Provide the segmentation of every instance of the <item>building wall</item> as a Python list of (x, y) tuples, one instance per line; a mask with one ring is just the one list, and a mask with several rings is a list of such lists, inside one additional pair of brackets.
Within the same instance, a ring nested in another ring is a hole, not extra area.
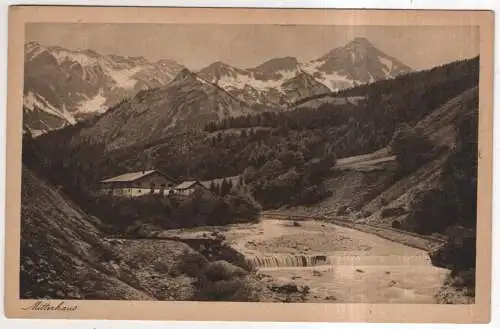
[(106, 189), (101, 189), (99, 194), (103, 195), (118, 196), (135, 197), (150, 194), (161, 194), (163, 191), (163, 195), (167, 196), (171, 193), (175, 193), (172, 189), (166, 188), (168, 189), (160, 189), (140, 188), (104, 188)]
[(192, 194), (193, 192), (194, 194), (195, 189), (193, 188), (189, 188), (191, 189), (177, 190), (176, 189), (176, 193), (183, 196), (188, 196)]
[(157, 173), (154, 173), (133, 182), (121, 182), (106, 184), (100, 188), (99, 194), (104, 195), (123, 196), (134, 197), (152, 193), (156, 194), (160, 194), (163, 192), (166, 196), (175, 184), (162, 175)]
[(176, 190), (176, 194), (184, 196), (188, 196), (191, 195), (197, 191), (209, 192), (210, 191), (203, 186), (201, 185), (196, 184), (198, 185), (195, 185), (190, 188), (182, 190)]

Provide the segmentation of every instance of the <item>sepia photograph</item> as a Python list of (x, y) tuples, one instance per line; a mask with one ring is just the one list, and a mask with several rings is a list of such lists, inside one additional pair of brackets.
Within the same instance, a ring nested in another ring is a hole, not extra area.
[[(229, 305), (265, 304), (352, 304), (475, 305), (478, 285), (489, 285), (487, 273), (478, 284), (478, 222), (484, 221), (482, 234), (490, 234), (489, 208), (479, 216), (479, 160), (491, 161), (489, 139), (480, 144), (480, 114), (491, 118), (491, 100), (481, 94), (480, 77), (490, 58), (483, 63), (484, 30), (467, 17), (444, 24), (366, 23), (337, 23), (311, 19), (308, 24), (276, 18), (270, 10), (268, 22), (206, 21), (56, 21), (23, 21), (17, 35), (19, 69), (10, 72), (21, 84), (10, 112), (16, 112), (20, 121), (9, 138), (18, 140), (20, 154), (16, 174), (18, 204), (10, 210), (18, 217), (16, 292), (24, 311), (75, 311), (79, 301), (200, 302)], [(484, 201), (488, 207), (491, 177), (482, 177)], [(488, 256), (492, 247), (486, 244), (482, 249)]]

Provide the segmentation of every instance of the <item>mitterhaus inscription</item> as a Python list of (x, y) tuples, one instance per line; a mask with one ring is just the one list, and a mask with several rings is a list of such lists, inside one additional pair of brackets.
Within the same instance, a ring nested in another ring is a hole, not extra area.
[(43, 301), (38, 301), (33, 304), (27, 307), (23, 308), (23, 310), (36, 311), (67, 311), (69, 312), (78, 310), (78, 306), (77, 305), (69, 304), (64, 302), (60, 302), (57, 304), (49, 302)]

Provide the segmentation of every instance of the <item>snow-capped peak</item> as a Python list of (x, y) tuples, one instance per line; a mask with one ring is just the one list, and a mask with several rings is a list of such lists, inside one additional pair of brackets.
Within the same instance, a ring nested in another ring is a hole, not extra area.
[(294, 93), (296, 98), (308, 93), (303, 92), (298, 95), (291, 91), (297, 86), (304, 88), (311, 88), (310, 93), (325, 92), (325, 86), (332, 91), (351, 87), (355, 85), (372, 82), (377, 80), (391, 78), (401, 73), (408, 72), (410, 68), (379, 50), (367, 38), (357, 37), (342, 47), (335, 48), (321, 57), (301, 64), (296, 57), (282, 57), (270, 59), (255, 67), (247, 69), (240, 69), (222, 62), (215, 62), (198, 72), (201, 77), (216, 84), (249, 103), (264, 103), (280, 104), (284, 101), (290, 100), (290, 95)]
[[(119, 55), (103, 55), (91, 49), (77, 50), (66, 49), (58, 46), (42, 46), (36, 41), (25, 43), (25, 78), (24, 95), (26, 112), (26, 116), (35, 115), (30, 109), (36, 103), (38, 109), (52, 115), (56, 115), (71, 123), (94, 114), (98, 114), (126, 98), (134, 96), (141, 90), (164, 86), (174, 78), (183, 66), (171, 60), (163, 60), (155, 62), (148, 61), (143, 57), (127, 57)], [(58, 123), (52, 129), (57, 129), (61, 127)], [(44, 126), (50, 126), (50, 122), (45, 122)], [(36, 122), (36, 117), (29, 122)]]

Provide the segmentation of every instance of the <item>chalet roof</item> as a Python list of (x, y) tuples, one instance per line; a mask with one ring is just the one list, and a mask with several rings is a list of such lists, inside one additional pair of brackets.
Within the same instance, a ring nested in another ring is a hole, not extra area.
[(175, 187), (175, 189), (186, 189), (190, 188), (194, 185), (199, 184), (204, 185), (197, 181), (184, 181)]
[(142, 171), (126, 173), (121, 175), (103, 180), (100, 181), (100, 183), (121, 182), (131, 182), (143, 177), (144, 177), (154, 172), (156, 172), (156, 170), (149, 170), (145, 171)]

